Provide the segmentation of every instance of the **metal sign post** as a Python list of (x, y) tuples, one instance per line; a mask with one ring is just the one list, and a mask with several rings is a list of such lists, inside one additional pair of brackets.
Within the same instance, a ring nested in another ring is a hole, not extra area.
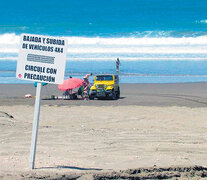
[(30, 153), (29, 167), (32, 169), (34, 169), (35, 158), (36, 150), (37, 138), (38, 134), (39, 120), (40, 108), (41, 92), (41, 88), (42, 84), (38, 82), (37, 84), (36, 95), (35, 106), (34, 113), (33, 126), (32, 133), (32, 137)]

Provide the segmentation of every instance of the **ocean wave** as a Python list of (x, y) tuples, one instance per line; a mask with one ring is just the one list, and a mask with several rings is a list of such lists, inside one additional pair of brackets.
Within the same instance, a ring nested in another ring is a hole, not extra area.
[(159, 45), (157, 46), (164, 45), (207, 45), (207, 36), (201, 36), (197, 37), (184, 37), (180, 38), (166, 37), (155, 38), (151, 37), (146, 37), (140, 38), (130, 37), (110, 38), (102, 38), (98, 37), (94, 38), (80, 37), (67, 37), (69, 46), (70, 45), (120, 45), (128, 45), (133, 46), (131, 45), (141, 46), (145, 45), (144, 46), (148, 45), (152, 46)]
[(20, 36), (19, 36), (14, 33), (8, 33), (0, 35), (0, 44), (18, 44), (20, 41)]
[(205, 23), (206, 25), (207, 21), (207, 20), (202, 20), (198, 21), (201, 23)]
[[(64, 37), (68, 39), (68, 44), (67, 55), (70, 59), (93, 60), (100, 60), (113, 58), (113, 59), (117, 57), (128, 60), (139, 60), (152, 59), (156, 60), (165, 59), (172, 59), (181, 60), (186, 58), (190, 60), (195, 59), (206, 60), (207, 36), (199, 36), (197, 37), (183, 37), (179, 38), (171, 37), (144, 37), (140, 38), (132, 37), (120, 37), (114, 38), (105, 37), (107, 38), (99, 37)], [(18, 56), (19, 48), (20, 36), (13, 33), (8, 34), (4, 34), (0, 35), (0, 60), (5, 59), (15, 60)], [(145, 57), (141, 56), (145, 53)], [(11, 54), (17, 54), (15, 56)]]
[[(74, 45), (121, 45), (135, 45), (139, 46), (146, 45), (207, 45), (207, 35), (202, 35), (204, 36), (192, 37), (182, 37), (178, 38), (174, 37), (140, 37), (142, 38), (136, 37), (113, 37), (115, 38), (108, 37), (102, 38), (104, 37), (77, 37), (73, 36), (69, 37), (65, 36), (68, 40), (68, 44), (69, 46)], [(20, 41), (20, 36), (13, 33), (8, 33), (6, 34), (1, 34), (0, 37), (0, 46), (5, 45), (18, 45)], [(207, 20), (205, 20), (206, 22), (207, 24)]]
[[(141, 53), (150, 54), (167, 54), (165, 53), (172, 54), (202, 54), (206, 53), (207, 45), (205, 46), (198, 46), (194, 47), (190, 46), (180, 47), (169, 46), (163, 47), (157, 47), (153, 46), (145, 47), (133, 47), (135, 46), (127, 47), (102, 47), (98, 46), (89, 48), (90, 47), (82, 47), (68, 48), (67, 51), (68, 54), (87, 54), (89, 55), (94, 53), (98, 54), (99, 52), (100, 56), (103, 56), (103, 54), (109, 54), (107, 53), (114, 54), (137, 54)], [(14, 47), (9, 48), (1, 47), (0, 45), (0, 53), (18, 53), (20, 49), (16, 48), (12, 48)]]

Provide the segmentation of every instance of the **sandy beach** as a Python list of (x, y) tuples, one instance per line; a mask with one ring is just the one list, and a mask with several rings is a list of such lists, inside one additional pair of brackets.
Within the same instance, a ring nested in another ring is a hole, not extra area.
[[(206, 119), (207, 115), (207, 83), (184, 83), (182, 84), (121, 84), (121, 98), (115, 101), (109, 100), (92, 100), (88, 101), (80, 100), (49, 100), (51, 95), (57, 96), (62, 94), (55, 85), (50, 85), (42, 87), (42, 94), (40, 118), (38, 142), (37, 147), (35, 169), (30, 171), (29, 166), (29, 158), (33, 118), (35, 89), (32, 85), (28, 85), (0, 84), (0, 179), (119, 179), (160, 179), (177, 179), (203, 179), (207, 178), (207, 123)], [(33, 98), (25, 99), (24, 94), (32, 94)]]

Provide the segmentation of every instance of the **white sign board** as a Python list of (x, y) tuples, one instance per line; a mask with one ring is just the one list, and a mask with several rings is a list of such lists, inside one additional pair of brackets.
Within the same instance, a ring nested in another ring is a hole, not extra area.
[(59, 84), (63, 83), (65, 70), (66, 55), (67, 49), (67, 39), (60, 37), (55, 37), (38, 35), (28, 34), (22, 34), (21, 37), (20, 43), (19, 58), (17, 64), (16, 76), (18, 79), (49, 83), (55, 84)]

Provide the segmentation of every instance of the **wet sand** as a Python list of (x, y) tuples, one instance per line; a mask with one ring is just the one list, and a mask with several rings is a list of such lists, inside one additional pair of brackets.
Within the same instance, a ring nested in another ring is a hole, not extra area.
[(113, 101), (111, 100), (95, 100), (91, 101), (77, 100), (44, 100), (53, 95), (62, 95), (56, 86), (49, 85), (42, 88), (42, 95), (38, 142), (37, 146), (35, 170), (29, 170), (29, 158), (34, 105), (34, 98), (29, 99), (25, 99), (24, 95), (29, 93), (35, 96), (35, 88), (31, 85), (0, 85), (0, 179), (7, 179), (91, 179), (135, 179), (133, 178), (148, 179), (163, 178), (198, 179), (207, 177), (207, 158), (206, 154), (207, 150), (207, 123), (206, 119), (207, 115), (207, 83), (189, 83), (185, 84), (121, 84), (121, 99)]
[[(178, 84), (120, 84), (121, 92), (121, 98), (117, 101), (104, 100), (84, 101), (79, 101), (75, 100), (71, 101), (65, 100), (46, 100), (51, 98), (51, 95), (60, 96), (64, 93), (58, 89), (56, 85), (49, 85), (42, 87), (42, 98), (41, 105), (55, 105), (62, 106), (67, 105), (90, 106), (123, 106), (127, 105), (148, 106), (157, 106), (161, 107), (172, 106), (198, 107), (206, 107), (207, 103), (207, 83), (182, 83)], [(28, 85), (4, 84), (0, 84), (0, 105), (34, 105), (35, 99), (25, 99), (24, 96), (26, 94), (30, 94), (34, 97), (36, 94), (36, 88), (32, 84)]]

